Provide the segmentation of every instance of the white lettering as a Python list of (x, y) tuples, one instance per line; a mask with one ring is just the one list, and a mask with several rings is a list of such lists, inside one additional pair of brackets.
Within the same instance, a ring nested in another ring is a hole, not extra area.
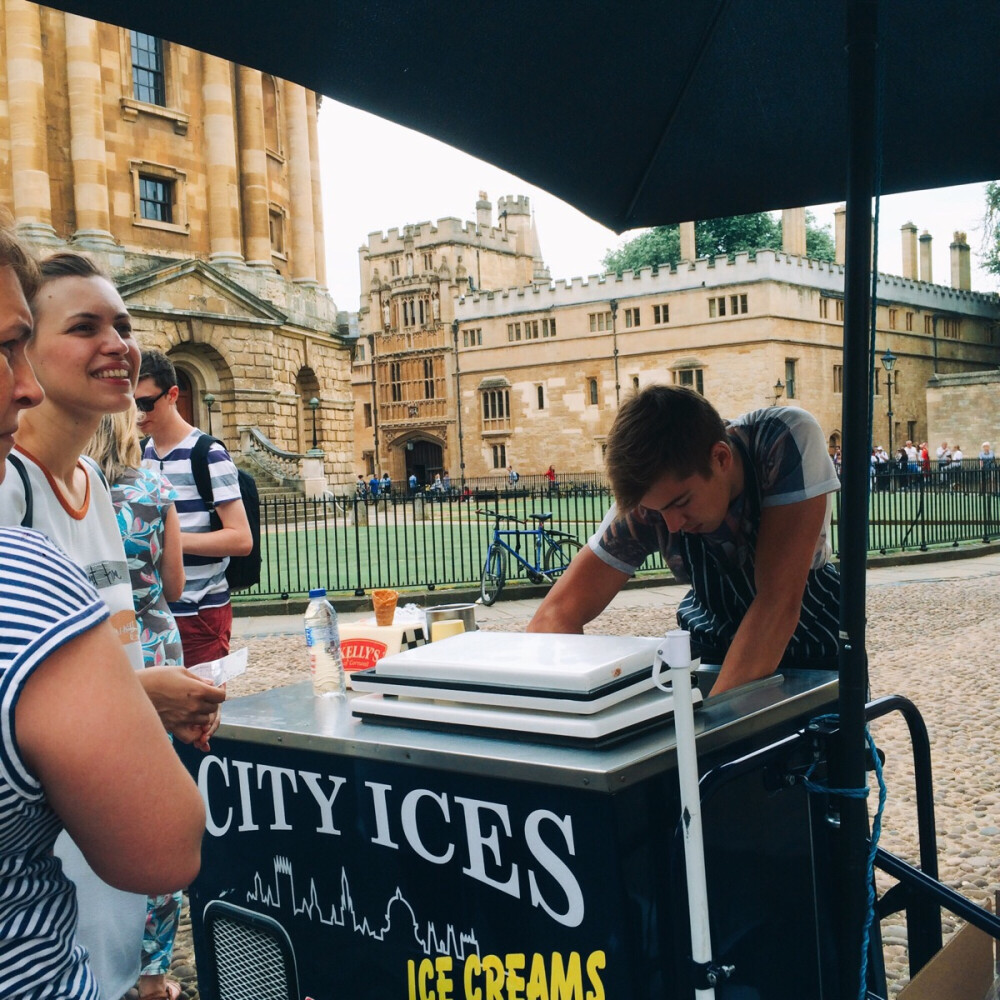
[(585, 905), (581, 889), (571, 870), (559, 856), (551, 850), (541, 837), (540, 828), (542, 822), (548, 820), (562, 832), (570, 856), (575, 856), (571, 816), (561, 818), (547, 810), (536, 810), (529, 815), (525, 824), (525, 837), (528, 848), (541, 865), (555, 880), (566, 895), (567, 906), (565, 912), (559, 913), (547, 904), (537, 884), (534, 872), (529, 869), (528, 878), (532, 905), (541, 906), (551, 918), (568, 927), (578, 927), (583, 921)]
[(386, 800), (387, 793), (391, 790), (391, 786), (373, 782), (365, 782), (366, 786), (372, 790), (377, 829), (376, 836), (372, 838), (372, 843), (397, 849), (398, 845), (391, 839), (389, 828), (388, 812)]
[(437, 794), (425, 789), (417, 789), (410, 792), (404, 797), (401, 810), (401, 816), (403, 831), (409, 844), (417, 854), (425, 860), (438, 864), (446, 864), (454, 854), (454, 845), (449, 843), (446, 853), (440, 855), (435, 855), (428, 851), (420, 837), (416, 816), (418, 803), (425, 797), (438, 803), (446, 823), (450, 822), (447, 796), (442, 793)]
[(282, 789), (282, 778), (286, 776), (289, 781), (292, 793), (297, 791), (296, 774), (292, 769), (270, 765), (259, 765), (257, 775), (259, 789), (263, 788), (265, 777), (270, 777), (274, 815), (274, 822), (271, 826), (270, 830), (292, 830), (291, 825), (287, 823), (284, 800)]
[(253, 819), (249, 773), (254, 766), (251, 762), (234, 760), (231, 765), (237, 770), (242, 813), (241, 825), (237, 828), (239, 832), (259, 830), (258, 826)]
[(500, 882), (488, 876), (486, 872), (486, 860), (482, 848), (489, 847), (495, 865), (500, 868), (501, 862), (497, 823), (491, 826), (489, 834), (484, 836), (483, 823), (479, 814), (488, 810), (496, 814), (499, 818), (506, 836), (510, 838), (511, 830), (508, 810), (504, 805), (455, 796), (454, 801), (462, 806), (465, 816), (466, 833), (470, 860), (470, 866), (463, 869), (463, 873), (518, 898), (520, 894), (518, 882), (518, 868), (516, 864), (511, 865), (511, 876), (506, 882)]
[(317, 828), (317, 832), (335, 835), (340, 835), (340, 831), (335, 827), (332, 814), (334, 802), (341, 788), (346, 782), (346, 778), (339, 776), (327, 775), (328, 779), (334, 783), (333, 793), (327, 798), (321, 788), (320, 783), (321, 775), (314, 772), (298, 771), (299, 775), (312, 794), (320, 810), (321, 822)]
[(214, 819), (211, 808), (211, 799), (208, 786), (209, 765), (217, 765), (221, 771), (226, 788), (229, 788), (229, 778), (226, 760), (212, 755), (206, 755), (202, 760), (199, 766), (198, 777), (198, 787), (206, 807), (206, 831), (214, 836), (220, 837), (226, 834), (232, 822), (232, 807), (228, 809), (224, 824), (220, 825)]

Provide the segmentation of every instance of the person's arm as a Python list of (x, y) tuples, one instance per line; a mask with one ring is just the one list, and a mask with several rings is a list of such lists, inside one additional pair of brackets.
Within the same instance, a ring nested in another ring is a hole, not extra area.
[(222, 503), (217, 503), (215, 509), (223, 526), (218, 530), (206, 532), (182, 532), (183, 550), (186, 554), (217, 557), (249, 555), (253, 545), (253, 539), (246, 513), (242, 500), (235, 499)]
[(218, 726), (219, 706), (226, 698), (225, 687), (217, 687), (179, 666), (149, 667), (137, 672), (139, 682), (160, 718), (164, 728), (185, 743), (198, 743), (203, 731), (210, 727), (212, 732)]
[(163, 546), (159, 569), (165, 599), (169, 602), (177, 601), (182, 593), (185, 581), (185, 572), (183, 562), (183, 553), (179, 520), (174, 506), (170, 505), (165, 511)]
[(628, 574), (610, 566), (597, 556), (589, 546), (584, 546), (574, 557), (567, 569), (550, 590), (528, 625), (527, 631), (547, 633), (582, 633), (583, 627), (601, 613), (629, 579)]
[(715, 695), (747, 682), (768, 676), (775, 671), (798, 624), (803, 596), (818, 537), (825, 519), (827, 496), (821, 495), (800, 502), (763, 508), (757, 544), (755, 576), (756, 594), (738, 628), (711, 693)]
[(26, 764), (42, 785), (52, 807), (99, 877), (121, 890), (153, 895), (170, 892), (188, 885), (198, 872), (205, 813), (199, 792), (171, 746), (111, 626), (105, 622), (70, 641), (49, 656), (25, 683), (16, 711), (17, 738)]

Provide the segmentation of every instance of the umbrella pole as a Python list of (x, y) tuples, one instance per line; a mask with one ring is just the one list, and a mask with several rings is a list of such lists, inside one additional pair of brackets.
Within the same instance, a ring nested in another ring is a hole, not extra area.
[[(870, 360), (871, 215), (877, 149), (876, 98), (877, 0), (849, 0), (847, 13), (849, 130), (846, 222), (843, 432), (843, 496), (840, 529), (841, 591), (839, 671), (839, 738), (831, 759), (831, 783), (834, 788), (859, 789), (866, 785), (864, 711), (867, 689), (867, 664), (865, 646), (865, 615), (870, 433)], [(856, 1000), (861, 994), (862, 942), (867, 906), (867, 807), (864, 798), (838, 797), (833, 801), (841, 816), (838, 842), (839, 900), (830, 902), (838, 907), (840, 995), (845, 1000)]]

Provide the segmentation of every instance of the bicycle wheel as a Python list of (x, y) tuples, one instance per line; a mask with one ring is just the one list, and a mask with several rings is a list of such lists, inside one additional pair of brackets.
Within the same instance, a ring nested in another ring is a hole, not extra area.
[(543, 556), (543, 567), (547, 576), (551, 579), (558, 577), (568, 566), (573, 557), (582, 546), (580, 542), (573, 536), (563, 532), (546, 532), (547, 542)]
[(481, 586), (481, 595), (483, 604), (487, 606), (493, 605), (503, 589), (506, 575), (507, 556), (505, 551), (495, 544), (491, 544), (487, 554), (482, 575)]

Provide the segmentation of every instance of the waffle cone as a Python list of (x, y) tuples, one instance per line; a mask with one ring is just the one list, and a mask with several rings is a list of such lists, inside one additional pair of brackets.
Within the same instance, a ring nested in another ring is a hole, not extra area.
[(386, 589), (372, 590), (372, 600), (377, 626), (392, 625), (398, 598), (398, 592)]

